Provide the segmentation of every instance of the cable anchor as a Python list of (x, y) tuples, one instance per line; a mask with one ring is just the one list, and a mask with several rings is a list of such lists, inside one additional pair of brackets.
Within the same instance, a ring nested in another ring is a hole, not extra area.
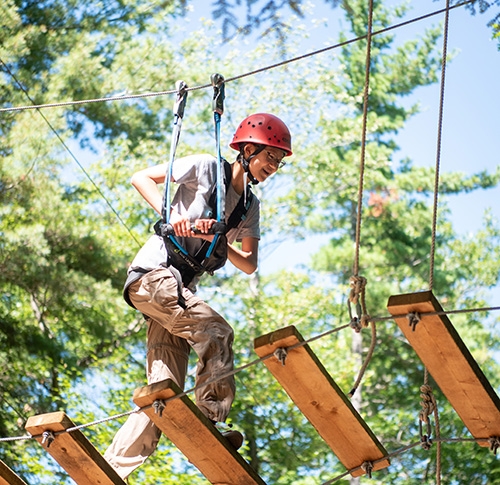
[(283, 347), (278, 347), (274, 352), (274, 356), (281, 362), (282, 366), (284, 366), (288, 353), (287, 349)]
[(416, 329), (416, 327), (419, 322), (420, 322), (421, 318), (419, 313), (417, 312), (409, 312), (407, 315), (407, 320), (408, 318), (409, 325), (412, 329), (413, 333)]
[(165, 405), (165, 401), (160, 399), (156, 399), (153, 403), (153, 405), (152, 405), (156, 415), (157, 413), (161, 419), (162, 415), (162, 414), (166, 406)]
[(46, 443), (47, 448), (49, 448), (52, 443), (55, 439), (55, 435), (52, 431), (48, 430), (43, 432), (42, 437), (41, 444), (43, 445)]

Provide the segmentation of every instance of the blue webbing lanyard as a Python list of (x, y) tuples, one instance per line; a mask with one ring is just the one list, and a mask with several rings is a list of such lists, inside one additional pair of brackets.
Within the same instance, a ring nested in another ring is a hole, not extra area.
[[(217, 162), (217, 191), (216, 195), (217, 205), (216, 219), (219, 223), (225, 221), (225, 186), (222, 173), (223, 160), (221, 156), (220, 145), (220, 123), (224, 108), (223, 102), (225, 97), (224, 78), (222, 75), (216, 73), (211, 76), (212, 85), (214, 89), (213, 104), (215, 131)], [(220, 235), (216, 233), (206, 253), (206, 258), (210, 257)]]
[[(165, 181), (165, 189), (162, 206), (162, 219), (164, 223), (168, 224), (170, 219), (171, 205), (171, 185), (173, 169), (173, 164), (175, 159), (175, 155), (180, 135), (182, 124), (182, 120), (188, 92), (186, 83), (183, 81), (176, 81), (177, 97), (173, 109), (174, 119), (170, 150), (170, 156)], [(168, 236), (171, 240), (182, 253), (188, 254), (186, 250), (179, 243), (174, 236)]]

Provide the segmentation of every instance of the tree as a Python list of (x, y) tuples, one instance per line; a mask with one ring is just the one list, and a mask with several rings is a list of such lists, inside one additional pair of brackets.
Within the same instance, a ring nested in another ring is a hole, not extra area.
[[(3, 155), (0, 172), (1, 230), (0, 328), (2, 369), (2, 435), (21, 435), (26, 416), (63, 408), (78, 424), (129, 410), (132, 390), (143, 384), (144, 330), (141, 317), (128, 309), (120, 298), (125, 269), (140, 243), (147, 237), (155, 217), (128, 184), (134, 169), (163, 160), (168, 152), (171, 98), (155, 97), (123, 102), (98, 103), (42, 111), (59, 136), (93, 147), (99, 139), (101, 156), (82, 173), (45, 120), (36, 111), (2, 115)], [(263, 200), (265, 244), (274, 244), (284, 236), (301, 238), (316, 233), (331, 233), (331, 242), (316, 255), (311, 269), (250, 278), (234, 275), (229, 267), (204, 283), (202, 289), (236, 327), (236, 366), (254, 359), (252, 338), (293, 323), (307, 339), (348, 322), (345, 300), (354, 256), (352, 247), (358, 179), (365, 44), (360, 42), (345, 47), (336, 56), (315, 58), (228, 84), (222, 138), (228, 140), (236, 120), (263, 106), (290, 121), (295, 143), (295, 160), (275, 182), (257, 190)], [(171, 88), (178, 78), (193, 86), (205, 84), (213, 72), (240, 72), (243, 58), (249, 70), (293, 53), (303, 34), (296, 20), (272, 52), (261, 42), (247, 54), (235, 40), (221, 48), (220, 34), (211, 23), (175, 42), (176, 16), (183, 4), (170, 2), (146, 12), (133, 3), (108, 3), (105, 16), (93, 4), (64, 3), (6, 5), (1, 55), (3, 61), (2, 104), (27, 104), (26, 91), (36, 103), (65, 99), (87, 99), (111, 93)], [(401, 107), (400, 99), (418, 87), (437, 81), (440, 60), (435, 46), (441, 32), (437, 28), (402, 46), (394, 46), (392, 33), (374, 37), (360, 262), (362, 274), (368, 275), (368, 307), (371, 314), (384, 314), (388, 295), (427, 287), (433, 170), (414, 167), (409, 160), (397, 161), (394, 135), (418, 109)], [(237, 374), (238, 393), (231, 419), (248, 438), (243, 454), (269, 483), (304, 485), (328, 480), (345, 470), (261, 364)], [(392, 322), (379, 326), (376, 351), (363, 381), (361, 413), (390, 452), (417, 438), (418, 390), (424, 369)], [(499, 263), (497, 222), (486, 219), (484, 229), (472, 239), (457, 238), (441, 206), (434, 291), (450, 307), (473, 308), (485, 303), (481, 290), (497, 283)], [(353, 334), (344, 330), (313, 342), (312, 348), (343, 390), (350, 391), (360, 365), (350, 349)], [(157, 453), (131, 478), (130, 483), (206, 483), (164, 439)], [(199, 150), (213, 150), (210, 92), (190, 92), (178, 155)], [(1, 457), (32, 483), (69, 483), (57, 466), (42, 469), (42, 452), (31, 441), (0, 446)], [(491, 355), (498, 344), (497, 332), (483, 325), (481, 313), (452, 318), (494, 385), (498, 385), (498, 367)], [(494, 458), (475, 445), (449, 445), (444, 471), (458, 482), (485, 483)], [(379, 474), (385, 483), (433, 483), (433, 451), (414, 450), (393, 460), (391, 468)], [(499, 173), (468, 176), (451, 173), (442, 175), (442, 195), (496, 186)], [(344, 11), (350, 37), (364, 35), (367, 21), (366, 2), (352, 1)], [(444, 435), (463, 436), (463, 427), (436, 388)], [(119, 422), (115, 419), (108, 424), (85, 429), (94, 444), (103, 452)], [(376, 1), (376, 27), (388, 26), (406, 12), (403, 7), (387, 10), (382, 2)], [(68, 29), (68, 36), (58, 35), (61, 22)], [(293, 96), (276, 96), (276, 86)], [(43, 25), (55, 40), (48, 42)]]

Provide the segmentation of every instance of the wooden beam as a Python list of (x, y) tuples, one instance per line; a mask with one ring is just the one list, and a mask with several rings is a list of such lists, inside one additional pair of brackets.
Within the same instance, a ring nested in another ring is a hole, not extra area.
[(78, 485), (126, 485), (111, 466), (79, 430), (68, 432), (64, 431), (75, 426), (64, 412), (55, 412), (31, 417), (30, 416), (24, 428), (42, 444), (43, 432), (52, 432), (55, 437), (48, 447), (49, 439), (43, 445), (50, 454)]
[[(271, 355), (279, 348), (288, 349), (284, 365), (274, 356), (263, 361), (301, 411), (316, 429), (348, 471), (361, 466), (366, 462), (375, 462), (373, 471), (388, 467), (390, 462), (386, 451), (344, 394), (331, 377), (307, 344), (290, 348), (304, 341), (294, 326), (289, 326), (255, 339), (254, 346), (256, 352), (261, 358)], [(355, 477), (365, 474), (365, 470), (357, 469), (350, 474)]]
[(136, 405), (142, 408), (150, 407), (156, 400), (165, 402), (165, 407), (161, 413), (156, 413), (152, 407), (143, 410), (156, 425), (177, 447), (198, 470), (213, 484), (222, 485), (266, 485), (263, 481), (251, 467), (228, 442), (187, 396), (168, 400), (183, 392), (171, 379), (167, 379), (135, 390), (133, 398)]
[[(424, 315), (424, 313), (443, 312), (442, 308), (430, 290), (422, 292), (390, 296), (388, 303), (388, 310), (394, 316), (398, 316), (395, 320), (411, 345), (474, 438), (487, 439), (493, 437), (500, 437), (500, 400), (449, 319), (446, 315)], [(412, 330), (406, 315), (412, 312), (418, 312), (421, 319)], [(488, 441), (478, 441), (481, 446), (489, 446)]]
[(26, 482), (24, 481), (12, 470), (2, 461), (0, 459), (0, 485), (26, 485)]

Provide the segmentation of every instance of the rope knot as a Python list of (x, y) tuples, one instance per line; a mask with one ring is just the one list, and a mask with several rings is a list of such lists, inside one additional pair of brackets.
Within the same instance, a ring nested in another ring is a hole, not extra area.
[(367, 328), (371, 319), (371, 316), (368, 314), (364, 313), (361, 317), (360, 323), (363, 328)]
[[(365, 290), (367, 282), (367, 279), (361, 276), (354, 275), (350, 277), (350, 286), (351, 288), (348, 299), (348, 304), (349, 314), (351, 319), (350, 325), (358, 334), (362, 328), (367, 328), (371, 318), (369, 314), (367, 313), (365, 297)], [(351, 304), (355, 305), (357, 315), (353, 315), (354, 312), (351, 309)]]
[(354, 304), (358, 303), (359, 298), (364, 291), (366, 286), (367, 280), (361, 276), (356, 276), (354, 275), (350, 277), (350, 284), (351, 290), (349, 296), (349, 301)]
[(420, 403), (422, 409), (419, 415), (420, 420), (425, 423), (428, 423), (429, 419), (429, 416), (433, 413), (436, 408), (436, 404), (432, 389), (429, 385), (425, 384), (420, 387), (420, 392), (421, 392), (420, 396), (422, 400)]

